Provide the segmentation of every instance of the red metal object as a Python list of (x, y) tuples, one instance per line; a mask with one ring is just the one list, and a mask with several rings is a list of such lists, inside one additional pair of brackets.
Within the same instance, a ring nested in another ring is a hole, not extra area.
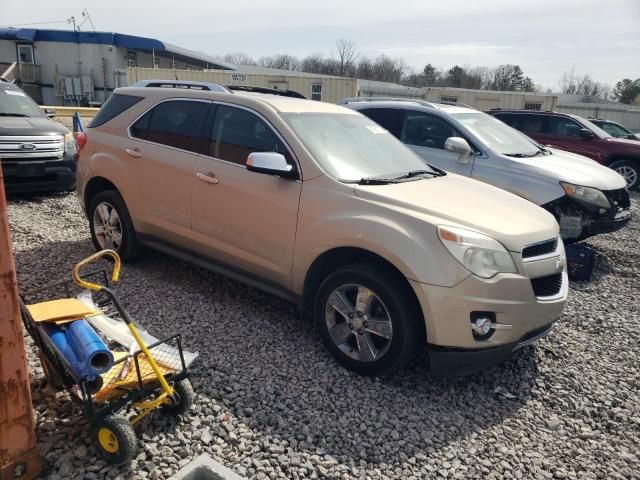
[(31, 479), (41, 472), (41, 458), (35, 446), (36, 440), (34, 415), (32, 409), (31, 396), (19, 303), (17, 283), (9, 229), (6, 200), (2, 170), (0, 164), (0, 480)]

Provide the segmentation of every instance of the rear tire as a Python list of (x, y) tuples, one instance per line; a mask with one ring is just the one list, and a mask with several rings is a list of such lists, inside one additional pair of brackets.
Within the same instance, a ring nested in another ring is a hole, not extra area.
[(406, 281), (399, 273), (386, 266), (379, 264), (358, 263), (342, 267), (326, 277), (318, 289), (314, 304), (314, 321), (325, 346), (338, 362), (348, 369), (363, 375), (376, 376), (387, 374), (402, 368), (414, 357), (420, 346), (425, 344), (425, 330), (423, 317), (417, 301)]
[(91, 199), (89, 209), (89, 221), (92, 240), (97, 250), (110, 249), (115, 250), (124, 262), (135, 260), (143, 251), (142, 247), (138, 242), (131, 217), (124, 201), (120, 194), (114, 190), (105, 190), (97, 194)]
[(174, 385), (174, 394), (170, 403), (163, 404), (163, 410), (176, 416), (185, 414), (189, 411), (195, 400), (195, 394), (192, 385), (188, 379), (184, 379)]
[(608, 166), (612, 169), (624, 177), (627, 182), (627, 188), (630, 190), (640, 190), (640, 160), (621, 159), (613, 162)]

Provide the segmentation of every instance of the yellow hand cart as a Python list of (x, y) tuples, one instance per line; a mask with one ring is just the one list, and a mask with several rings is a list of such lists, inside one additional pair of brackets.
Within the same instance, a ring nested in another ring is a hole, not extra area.
[[(121, 264), (119, 256), (113, 250), (103, 250), (86, 258), (73, 267), (71, 280), (61, 281), (21, 294), (21, 308), (24, 325), (39, 350), (39, 354), (48, 382), (58, 390), (67, 389), (73, 402), (79, 406), (89, 421), (97, 452), (109, 463), (118, 464), (130, 461), (137, 450), (137, 440), (133, 427), (136, 423), (157, 408), (176, 415), (186, 413), (193, 403), (195, 394), (191, 385), (179, 334), (167, 337), (149, 345), (145, 344), (126, 310), (110, 288), (110, 284), (118, 281)], [(113, 367), (96, 379), (76, 379), (48, 336), (41, 329), (41, 319), (36, 320), (32, 314), (43, 301), (62, 292), (65, 299), (72, 298), (72, 289), (91, 290), (97, 300), (98, 312), (125, 324), (135, 341), (134, 348), (127, 349), (114, 342), (106, 342), (114, 357)], [(114, 264), (110, 282), (106, 270), (97, 270), (81, 275), (81, 268), (103, 257), (112, 257)], [(104, 284), (96, 283), (96, 278), (101, 278)], [(33, 303), (37, 299), (41, 303)]]

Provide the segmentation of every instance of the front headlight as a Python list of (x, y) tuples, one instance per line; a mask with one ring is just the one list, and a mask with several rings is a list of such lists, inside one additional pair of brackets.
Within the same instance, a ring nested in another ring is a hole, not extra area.
[(76, 141), (73, 133), (68, 133), (64, 135), (64, 147), (65, 151), (74, 150), (76, 150)]
[(518, 273), (510, 253), (496, 240), (486, 235), (477, 232), (450, 226), (438, 226), (437, 230), (440, 240), (457, 261), (474, 274), (483, 278), (490, 278), (499, 273)]
[(592, 205), (607, 209), (611, 207), (610, 203), (602, 191), (595, 188), (576, 185), (564, 182), (559, 182), (567, 195), (579, 201)]

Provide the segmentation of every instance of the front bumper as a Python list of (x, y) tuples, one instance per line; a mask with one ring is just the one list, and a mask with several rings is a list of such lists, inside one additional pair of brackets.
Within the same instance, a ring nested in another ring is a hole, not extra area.
[[(561, 316), (568, 292), (568, 279), (563, 257), (547, 256), (544, 260), (528, 262), (525, 268), (528, 276), (517, 274), (500, 274), (491, 279), (482, 279), (472, 275), (453, 287), (442, 287), (410, 281), (422, 308), (426, 326), (428, 346), (432, 362), (432, 371), (451, 374), (463, 374), (502, 361), (525, 342), (530, 342), (539, 337), (538, 332), (545, 332)], [(489, 312), (494, 315), (496, 327), (487, 339), (476, 339), (471, 328), (471, 312)], [(536, 297), (531, 279), (544, 277), (555, 269), (559, 269), (555, 275), (562, 275), (560, 290), (552, 296)], [(563, 263), (558, 264), (560, 257)]]
[(5, 159), (1, 160), (6, 192), (11, 193), (42, 192), (47, 191), (66, 191), (75, 189), (75, 179), (76, 163), (75, 154), (66, 154), (61, 160), (29, 161)]

